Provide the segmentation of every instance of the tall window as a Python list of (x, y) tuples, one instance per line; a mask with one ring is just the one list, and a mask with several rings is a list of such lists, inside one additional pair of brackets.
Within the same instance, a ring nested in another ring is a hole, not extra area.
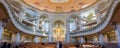
[(70, 31), (76, 30), (74, 29), (76, 28), (74, 19), (70, 19)]
[(65, 40), (65, 33), (64, 22), (61, 20), (57, 20), (54, 22), (53, 35), (53, 40), (56, 42), (60, 41), (64, 42)]
[(48, 21), (44, 21), (43, 25), (42, 26), (45, 31), (48, 32), (49, 28), (49, 22)]
[(37, 12), (31, 9), (27, 8), (25, 8), (24, 11), (22, 18), (30, 21), (34, 21), (34, 18), (39, 14)]
[[(90, 9), (92, 10), (89, 10), (85, 12), (81, 13), (81, 24), (85, 25), (90, 24), (96, 21), (95, 9)], [(91, 26), (84, 26), (86, 27), (82, 27), (85, 29), (91, 27)], [(95, 25), (91, 25), (93, 26)]]
[(79, 19), (76, 15), (72, 15), (69, 20), (69, 24), (70, 30), (71, 32), (75, 30), (79, 27)]
[(40, 18), (40, 25), (41, 29), (40, 27), (41, 31), (46, 32), (48, 32), (49, 28), (49, 17), (46, 15), (42, 15)]

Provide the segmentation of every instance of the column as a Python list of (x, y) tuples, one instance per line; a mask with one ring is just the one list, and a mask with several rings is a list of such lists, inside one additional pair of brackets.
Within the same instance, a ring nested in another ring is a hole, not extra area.
[(93, 40), (94, 43), (98, 42), (98, 37), (96, 36), (94, 36), (94, 42)]
[(15, 39), (16, 37), (14, 33), (12, 35), (12, 40), (11, 41), (13, 42), (17, 40)]
[(3, 27), (3, 23), (4, 22), (0, 21), (0, 43), (2, 39)]
[(103, 39), (105, 44), (106, 43), (108, 42), (108, 36), (106, 35), (104, 35)]
[(16, 41), (15, 41), (18, 45), (19, 43), (21, 40), (20, 41), (21, 33), (19, 31), (16, 35)]
[(52, 42), (52, 23), (53, 22), (49, 21), (49, 34), (48, 38), (49, 42)]
[(43, 37), (42, 40), (42, 42), (47, 42), (46, 39), (46, 37)]
[(70, 32), (69, 21), (68, 20), (70, 19), (67, 19), (66, 26), (66, 43), (69, 43), (70, 41)]
[(103, 36), (100, 32), (99, 37), (99, 43), (102, 44), (103, 44)]
[(115, 27), (116, 34), (117, 36), (118, 44), (119, 48), (120, 48), (120, 24), (116, 24)]
[(24, 42), (26, 39), (24, 35), (21, 35), (21, 42)]
[(97, 23), (98, 25), (101, 21), (102, 14), (98, 11), (96, 11), (96, 13)]
[(66, 35), (66, 43), (69, 43), (70, 41), (70, 34), (68, 32)]
[(37, 36), (35, 36), (33, 41), (36, 43), (40, 42), (39, 41), (39, 37)]
[(85, 43), (85, 41), (84, 37), (80, 37), (80, 43)]
[(80, 15), (79, 21), (79, 25), (81, 31), (82, 29), (83, 31), (84, 27), (82, 24), (82, 17)]

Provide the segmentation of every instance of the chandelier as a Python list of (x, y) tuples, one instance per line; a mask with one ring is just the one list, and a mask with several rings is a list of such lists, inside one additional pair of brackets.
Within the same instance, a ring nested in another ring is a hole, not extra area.
[(68, 2), (70, 0), (50, 0), (51, 2), (60, 3)]

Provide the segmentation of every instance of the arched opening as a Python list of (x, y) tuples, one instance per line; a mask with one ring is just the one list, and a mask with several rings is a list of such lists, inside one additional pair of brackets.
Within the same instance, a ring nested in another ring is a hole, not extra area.
[(53, 38), (54, 42), (58, 42), (59, 41), (64, 42), (65, 40), (65, 33), (64, 22), (60, 20), (56, 20), (54, 23), (53, 34)]
[(76, 15), (74, 14), (70, 16), (69, 21), (70, 32), (74, 32), (76, 30), (80, 30), (79, 23), (80, 25), (79, 21), (80, 23), (79, 17)]
[(49, 19), (48, 15), (44, 14), (40, 16), (39, 23), (39, 27), (40, 25), (39, 29), (43, 32), (48, 33), (49, 29), (49, 25), (50, 27), (49, 23)]

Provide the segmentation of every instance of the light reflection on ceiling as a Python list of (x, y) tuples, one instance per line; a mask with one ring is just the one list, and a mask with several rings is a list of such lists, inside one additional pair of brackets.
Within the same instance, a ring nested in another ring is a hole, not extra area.
[(58, 1), (56, 0), (56, 2), (52, 2), (51, 0), (24, 0), (22, 1), (29, 5), (38, 9), (43, 10), (50, 12), (70, 12), (80, 10), (89, 6), (90, 6), (98, 1), (99, 0), (70, 0), (66, 2), (60, 1), (63, 3), (58, 3)]

